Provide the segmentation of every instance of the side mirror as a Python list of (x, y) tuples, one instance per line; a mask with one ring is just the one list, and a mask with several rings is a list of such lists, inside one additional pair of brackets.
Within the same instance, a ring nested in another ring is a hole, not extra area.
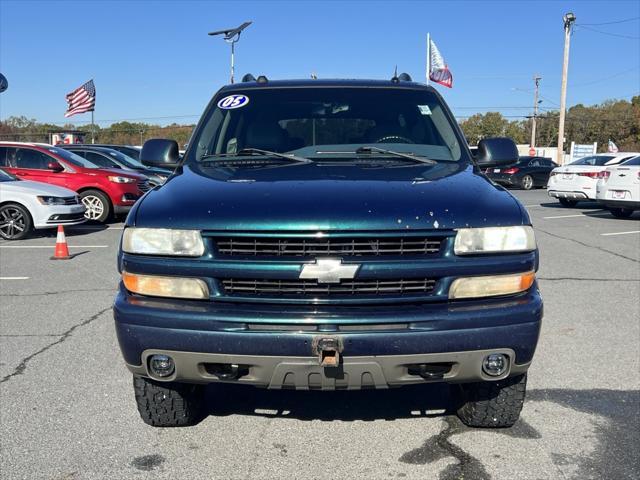
[(475, 158), (477, 165), (482, 168), (497, 166), (502, 166), (517, 163), (519, 155), (516, 145), (510, 138), (502, 137), (495, 137), (481, 140), (478, 144), (478, 148)]
[(146, 166), (172, 169), (178, 166), (180, 162), (178, 145), (176, 141), (165, 139), (150, 139), (145, 142), (140, 153), (140, 161)]
[(47, 169), (52, 171), (56, 173), (59, 172), (63, 171), (64, 169), (61, 164), (57, 162), (52, 161), (47, 164)]

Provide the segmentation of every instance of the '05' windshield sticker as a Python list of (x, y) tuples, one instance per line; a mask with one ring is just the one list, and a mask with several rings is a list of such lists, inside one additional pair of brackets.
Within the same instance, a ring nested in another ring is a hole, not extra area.
[(231, 95), (225, 97), (218, 101), (217, 106), (222, 109), (233, 109), (240, 108), (246, 106), (249, 102), (249, 97), (239, 94)]

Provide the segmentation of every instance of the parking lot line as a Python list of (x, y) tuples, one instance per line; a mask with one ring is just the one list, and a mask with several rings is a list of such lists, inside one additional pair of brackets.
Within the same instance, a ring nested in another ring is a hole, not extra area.
[(543, 219), (552, 219), (571, 218), (583, 217), (594, 216), (610, 216), (610, 212), (601, 212), (603, 213), (582, 214), (564, 215), (543, 217)]
[(31, 277), (0, 277), (0, 280), (27, 280)]
[(620, 235), (631, 234), (640, 233), (640, 230), (636, 230), (636, 231), (617, 232), (609, 233), (604, 233), (600, 235), (602, 236), (611, 236)]
[[(54, 245), (0, 245), (0, 249), (15, 249), (46, 248), (50, 248), (48, 249), (54, 248)], [(110, 245), (68, 245), (69, 248), (108, 248)]]

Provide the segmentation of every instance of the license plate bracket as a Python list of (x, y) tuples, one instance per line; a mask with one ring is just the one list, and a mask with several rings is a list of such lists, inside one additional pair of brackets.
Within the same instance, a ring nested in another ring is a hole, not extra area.
[(615, 199), (624, 199), (626, 195), (625, 196), (626, 192), (625, 191), (615, 190), (613, 190), (612, 193), (612, 197)]

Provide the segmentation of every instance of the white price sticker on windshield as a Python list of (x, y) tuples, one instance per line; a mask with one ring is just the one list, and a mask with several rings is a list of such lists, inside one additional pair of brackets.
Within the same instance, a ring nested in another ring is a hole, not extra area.
[(418, 105), (419, 110), (422, 115), (431, 115), (432, 113), (429, 106), (427, 105)]

